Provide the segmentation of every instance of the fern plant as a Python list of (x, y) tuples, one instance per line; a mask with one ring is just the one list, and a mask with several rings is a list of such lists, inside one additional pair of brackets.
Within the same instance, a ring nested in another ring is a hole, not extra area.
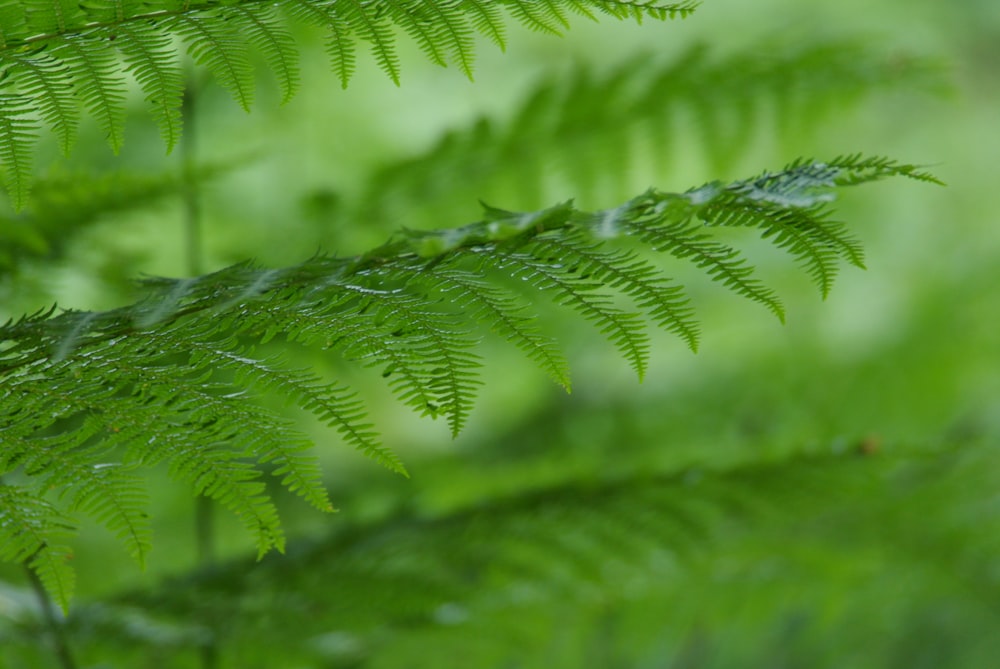
[[(64, 512), (45, 499), (46, 490), (59, 489), (64, 507), (93, 514), (119, 536), (132, 555), (142, 563), (149, 546), (148, 518), (137, 468), (167, 462), (175, 476), (232, 510), (257, 537), (259, 553), (285, 546), (278, 517), (252, 462), (272, 463), (283, 484), (321, 510), (331, 510), (309, 444), (278, 417), (247, 402), (246, 393), (270, 388), (295, 401), (341, 432), (343, 439), (395, 471), (406, 473), (399, 460), (379, 443), (358, 399), (347, 387), (319, 382), (311, 373), (253, 357), (253, 347), (276, 338), (337, 351), (364, 364), (378, 367), (400, 400), (423, 415), (444, 416), (456, 435), (466, 422), (477, 384), (474, 327), (485, 328), (512, 342), (561, 384), (569, 388), (568, 368), (556, 346), (534, 327), (523, 298), (493, 276), (505, 276), (579, 313), (616, 347), (641, 379), (650, 353), (644, 319), (678, 335), (695, 350), (699, 331), (685, 292), (633, 249), (608, 247), (625, 237), (646, 249), (694, 263), (719, 284), (783, 317), (784, 309), (776, 293), (758, 280), (739, 251), (711, 235), (724, 228), (752, 228), (794, 256), (825, 294), (841, 262), (863, 265), (859, 244), (826, 212), (831, 189), (897, 175), (934, 180), (911, 166), (848, 155), (825, 163), (806, 161), (731, 184), (711, 183), (680, 194), (650, 191), (608, 211), (579, 212), (569, 202), (536, 212), (518, 213), (487, 207), (483, 221), (458, 228), (427, 232), (405, 230), (393, 241), (355, 258), (316, 257), (292, 268), (264, 269), (245, 264), (190, 279), (146, 281), (150, 296), (133, 305), (106, 312), (40, 312), (3, 327), (4, 416), (2, 438), (4, 471), (29, 475), (30, 484), (7, 483), (3, 489), (12, 523), (5, 525), (5, 560), (30, 560), (60, 602), (67, 602), (73, 586), (62, 536), (68, 523)], [(631, 299), (631, 310), (616, 304), (615, 296)], [(115, 453), (120, 462), (97, 465)]]
[[(42, 309), (0, 327), (0, 560), (27, 564), (64, 609), (74, 592), (71, 544), (78, 514), (88, 515), (109, 528), (141, 565), (151, 546), (148, 494), (142, 477), (147, 469), (165, 464), (173, 477), (232, 511), (256, 539), (259, 557), (286, 542), (265, 477), (275, 478), (318, 510), (333, 510), (310, 441), (286, 418), (257, 401), (265, 394), (281, 395), (335, 429), (347, 443), (394, 471), (407, 474), (401, 459), (380, 442), (357, 392), (273, 355), (274, 344), (323, 350), (380, 372), (399, 401), (424, 416), (442, 417), (455, 435), (466, 425), (479, 383), (477, 343), (487, 331), (512, 344), (567, 390), (570, 370), (558, 344), (537, 324), (532, 303), (543, 298), (597, 328), (642, 379), (651, 353), (647, 323), (679, 336), (694, 351), (700, 331), (689, 294), (661, 268), (662, 259), (692, 264), (712, 281), (784, 318), (784, 308), (775, 290), (757, 278), (749, 260), (729, 241), (728, 230), (749, 229), (792, 256), (825, 296), (843, 263), (863, 267), (863, 249), (844, 225), (834, 219), (829, 205), (838, 189), (896, 176), (936, 181), (916, 167), (885, 158), (848, 155), (824, 161), (800, 159), (779, 170), (730, 182), (714, 181), (679, 193), (651, 189), (611, 209), (583, 211), (568, 201), (525, 213), (485, 205), (480, 221), (432, 231), (405, 227), (380, 247), (355, 256), (319, 255), (289, 267), (266, 268), (247, 262), (184, 279), (146, 278), (139, 301), (108, 311)], [(207, 2), (7, 1), (0, 8), (0, 162), (14, 208), (29, 204), (33, 145), (42, 124), (49, 126), (64, 153), (72, 150), (82, 109), (95, 118), (114, 151), (122, 145), (128, 76), (142, 89), (168, 150), (179, 141), (183, 90), (180, 45), (248, 110), (254, 98), (253, 52), (260, 54), (289, 98), (299, 85), (298, 48), (286, 21), (322, 28), (337, 79), (346, 86), (355, 68), (356, 42), (366, 42), (380, 67), (398, 83), (397, 29), (409, 34), (432, 62), (471, 72), (474, 33), (505, 46), (504, 14), (536, 30), (560, 33), (572, 13), (642, 20), (687, 16), (694, 4), (596, 0), (458, 0), (454, 2), (322, 0)]]
[(169, 151), (180, 140), (183, 76), (176, 43), (179, 39), (194, 62), (206, 68), (246, 111), (254, 101), (255, 81), (251, 50), (260, 54), (277, 79), (286, 100), (293, 95), (299, 84), (298, 49), (285, 23), (290, 20), (326, 30), (332, 67), (345, 87), (356, 69), (357, 41), (367, 42), (379, 66), (398, 84), (402, 73), (393, 30), (400, 29), (410, 35), (430, 60), (440, 65), (455, 64), (471, 77), (475, 33), (480, 33), (502, 48), (506, 45), (502, 17), (506, 13), (534, 29), (554, 33), (568, 27), (568, 12), (593, 17), (600, 13), (623, 19), (664, 18), (687, 15), (694, 3), (633, 2), (626, 0), (547, 0), (541, 3), (523, 1), (469, 0), (442, 3), (425, 0), (389, 0), (380, 2), (295, 0), (276, 3), (246, 2), (88, 2), (7, 0), (0, 8), (0, 77), (5, 89), (0, 100), (0, 155), (6, 184), (18, 209), (26, 202), (31, 176), (31, 147), (37, 135), (39, 117), (55, 134), (61, 149), (68, 154), (75, 142), (81, 106), (96, 119), (116, 153), (123, 143), (127, 75), (134, 77), (145, 95)]

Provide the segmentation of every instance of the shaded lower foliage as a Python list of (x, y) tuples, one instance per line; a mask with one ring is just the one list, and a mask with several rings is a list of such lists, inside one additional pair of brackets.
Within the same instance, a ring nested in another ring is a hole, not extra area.
[[(229, 667), (267, 667), (277, 662), (369, 667), (654, 666), (670, 657), (678, 666), (729, 667), (752, 660), (768, 664), (829, 657), (831, 668), (849, 656), (854, 666), (904, 666), (923, 646), (910, 646), (931, 628), (937, 656), (969, 662), (997, 649), (988, 642), (966, 649), (965, 640), (991, 623), (1000, 592), (989, 567), (998, 534), (969, 523), (996, 487), (997, 449), (870, 452), (862, 445), (841, 455), (793, 455), (769, 464), (632, 475), (525, 492), (446, 512), (393, 514), (377, 523), (338, 528), (326, 538), (292, 543), (286, 556), (227, 564), (168, 583), (156, 591), (78, 608), (70, 618), (69, 630), (84, 658), (91, 646), (101, 658), (155, 652), (163, 667), (184, 667), (204, 644), (216, 644)], [(829, 656), (830, 634), (841, 639), (838, 653)], [(871, 617), (871, 606), (880, 608), (886, 617)], [(962, 592), (961, 605), (945, 594)]]

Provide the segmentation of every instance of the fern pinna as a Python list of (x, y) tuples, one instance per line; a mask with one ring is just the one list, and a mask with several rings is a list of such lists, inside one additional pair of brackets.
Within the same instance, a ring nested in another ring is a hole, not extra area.
[(932, 176), (886, 159), (849, 156), (826, 162), (799, 161), (779, 171), (728, 184), (713, 182), (679, 194), (651, 190), (611, 209), (586, 213), (565, 202), (540, 211), (517, 213), (486, 206), (482, 221), (456, 228), (423, 232), (404, 230), (382, 246), (356, 257), (315, 257), (293, 267), (266, 269), (244, 263), (196, 278), (146, 280), (147, 297), (136, 304), (104, 312), (44, 311), (0, 327), (0, 559), (28, 562), (63, 606), (73, 592), (68, 543), (75, 512), (91, 515), (110, 528), (140, 563), (149, 549), (150, 531), (141, 469), (165, 462), (173, 476), (229, 508), (256, 537), (259, 553), (285, 546), (278, 515), (261, 475), (265, 471), (320, 510), (332, 510), (309, 441), (288, 422), (252, 399), (273, 390), (335, 428), (345, 441), (395, 471), (406, 474), (401, 462), (381, 444), (353, 390), (254, 350), (273, 340), (327, 350), (380, 371), (400, 401), (423, 415), (444, 417), (455, 434), (465, 425), (478, 385), (477, 331), (489, 330), (516, 346), (568, 390), (569, 370), (558, 346), (538, 328), (527, 302), (546, 296), (592, 323), (621, 353), (641, 378), (651, 351), (645, 321), (679, 335), (692, 350), (698, 345), (698, 327), (688, 295), (651, 261), (653, 252), (693, 263), (719, 284), (783, 317), (783, 305), (737, 249), (715, 237), (716, 230), (751, 227), (796, 259), (825, 294), (840, 262), (861, 266), (861, 248), (843, 225), (829, 218), (832, 190), (897, 175), (933, 182)]
[(71, 150), (77, 131), (80, 105), (95, 118), (115, 152), (122, 145), (128, 77), (133, 77), (142, 90), (169, 151), (181, 136), (181, 106), (184, 84), (178, 44), (183, 44), (196, 64), (206, 67), (246, 110), (254, 101), (255, 78), (252, 54), (258, 53), (275, 75), (286, 101), (298, 87), (298, 48), (286, 20), (319, 27), (328, 34), (327, 49), (340, 84), (346, 86), (356, 67), (357, 42), (367, 43), (380, 67), (398, 84), (401, 65), (395, 44), (397, 27), (409, 35), (432, 62), (442, 65), (455, 64), (471, 77), (475, 34), (481, 34), (502, 48), (505, 44), (504, 13), (536, 30), (558, 33), (568, 26), (569, 12), (594, 18), (598, 13), (622, 19), (663, 18), (686, 15), (695, 7), (693, 2), (666, 3), (623, 0), (456, 0), (448, 2), (433, 0), (299, 0), (218, 2), (214, 0), (7, 0), (0, 2), (0, 158), (5, 185), (19, 209), (25, 203), (31, 178), (31, 156), (40, 121), (52, 129), (63, 152)]

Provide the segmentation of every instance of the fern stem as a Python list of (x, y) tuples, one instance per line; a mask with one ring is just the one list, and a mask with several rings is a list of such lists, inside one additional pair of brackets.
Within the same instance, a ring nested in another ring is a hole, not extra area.
[[(199, 90), (197, 74), (189, 69), (182, 106), (182, 119), (187, 130), (181, 142), (184, 218), (184, 238), (186, 271), (192, 278), (203, 273), (203, 223), (195, 168), (196, 162), (196, 102)], [(198, 564), (204, 566), (212, 564), (215, 558), (215, 530), (211, 498), (201, 495), (196, 498), (195, 518), (196, 552)]]
[(186, 269), (189, 276), (198, 276), (203, 273), (202, 266), (202, 217), (196, 173), (196, 139), (195, 106), (198, 93), (198, 83), (196, 74), (191, 72), (187, 78), (182, 105), (182, 118), (186, 131), (181, 142), (182, 175), (184, 186), (183, 190), (185, 250)]
[[(196, 71), (192, 67), (188, 72), (182, 103), (182, 121), (186, 131), (182, 139), (180, 148), (182, 165), (183, 191), (185, 264), (188, 276), (197, 277), (203, 273), (203, 219), (196, 170), (197, 158), (196, 105), (200, 87)], [(204, 568), (214, 564), (216, 557), (216, 528), (213, 501), (203, 493), (195, 498), (194, 521), (196, 559), (198, 566)], [(214, 633), (217, 627), (215, 619), (205, 621), (214, 634), (202, 645), (200, 655), (202, 669), (215, 669), (218, 665), (218, 648)]]
[(215, 559), (215, 526), (212, 500), (204, 495), (199, 495), (196, 499), (195, 516), (196, 558), (199, 565), (206, 566), (213, 564)]
[(23, 565), (32, 589), (37, 597), (47, 632), (59, 665), (63, 669), (77, 669), (77, 665), (73, 657), (61, 622), (57, 616), (53, 602), (36, 572), (30, 567), (27, 560)]

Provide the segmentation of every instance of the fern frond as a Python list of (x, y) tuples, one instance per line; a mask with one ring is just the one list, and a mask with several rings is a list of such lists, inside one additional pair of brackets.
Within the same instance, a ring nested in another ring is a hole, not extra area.
[(78, 100), (98, 122), (115, 153), (123, 142), (125, 74), (133, 74), (145, 93), (168, 150), (179, 140), (182, 78), (177, 65), (179, 44), (184, 44), (195, 63), (206, 68), (245, 110), (251, 108), (255, 95), (255, 74), (250, 52), (259, 52), (277, 79), (285, 101), (298, 89), (298, 44), (283, 23), (286, 17), (327, 30), (332, 67), (344, 87), (356, 68), (356, 41), (366, 42), (379, 66), (398, 85), (402, 71), (396, 47), (397, 27), (409, 34), (431, 61), (443, 66), (454, 62), (468, 77), (472, 74), (475, 31), (482, 33), (502, 48), (505, 41), (500, 17), (505, 13), (533, 27), (559, 33), (568, 26), (565, 7), (589, 16), (591, 6), (615, 18), (666, 18), (691, 12), (692, 4), (633, 3), (622, 0), (457, 0), (445, 3), (427, 0), (281, 0), (270, 5), (259, 0), (236, 0), (222, 4), (209, 0), (178, 3), (174, 0), (94, 0), (81, 3), (68, 0), (27, 0), (21, 5), (4, 5), (0, 30), (0, 73), (12, 88), (11, 101), (23, 100), (0, 116), (0, 160), (7, 174), (6, 183), (19, 205), (23, 204), (30, 176), (28, 143), (13, 135), (34, 136), (34, 126), (5, 127), (25, 109), (37, 109), (56, 134), (65, 153), (72, 147), (79, 115), (73, 104)]
[[(769, 463), (698, 472), (645, 472), (581, 484), (577, 481), (491, 498), (484, 503), (422, 514), (419, 518), (392, 516), (376, 523), (333, 531), (280, 561), (262, 565), (235, 562), (216, 574), (196, 574), (155, 591), (126, 598), (122, 604), (167, 614), (167, 621), (184, 621), (193, 608), (214, 600), (206, 592), (249, 593), (245, 583), (254, 580), (253, 594), (297, 592), (297, 598), (265, 633), (274, 639), (307, 639), (333, 628), (366, 640), (387, 634), (393, 643), (358, 644), (370, 653), (362, 655), (373, 666), (394, 666), (393, 659), (408, 657), (407, 665), (465, 667), (475, 656), (456, 652), (465, 639), (492, 639), (497, 633), (503, 638), (485, 648), (500, 654), (476, 666), (502, 666), (504, 657), (528, 666), (550, 666), (544, 659), (553, 639), (545, 628), (538, 628), (535, 615), (565, 606), (572, 609), (594, 605), (606, 611), (656, 592), (666, 598), (688, 580), (705, 578), (704, 562), (721, 558), (746, 534), (789, 522), (790, 515), (877, 499), (876, 490), (905, 458), (884, 462), (830, 454), (812, 457), (796, 456)], [(235, 638), (249, 640), (259, 629), (244, 618), (231, 629)], [(436, 651), (426, 658), (406, 652), (418, 639)], [(318, 617), (305, 602), (325, 602)], [(534, 627), (521, 646), (516, 631)], [(451, 621), (444, 617), (448, 610), (466, 613)]]
[(506, 35), (499, 4), (490, 0), (460, 0), (460, 4), (468, 17), (470, 22), (477, 31), (502, 50), (506, 48)]
[(380, 13), (369, 11), (360, 0), (345, 0), (341, 5), (344, 15), (352, 28), (363, 39), (370, 43), (376, 61), (380, 67), (392, 80), (396, 84), (400, 84), (400, 63), (394, 45), (395, 40), (389, 24)]
[[(693, 313), (681, 286), (668, 285), (668, 280), (659, 274), (659, 270), (648, 262), (627, 251), (604, 253), (598, 250), (601, 243), (568, 237), (561, 239), (541, 237), (537, 240), (535, 250), (547, 256), (552, 260), (568, 264), (571, 272), (580, 274), (581, 278), (595, 280), (608, 287), (620, 290), (635, 301), (656, 325), (681, 337), (693, 352), (698, 350), (698, 325), (692, 318)], [(605, 215), (614, 215), (613, 210)]]
[(615, 306), (611, 295), (602, 291), (603, 286), (599, 281), (575, 275), (574, 268), (564, 267), (561, 263), (540, 259), (529, 253), (506, 253), (496, 258), (483, 257), (486, 262), (494, 261), (497, 270), (505, 270), (514, 278), (525, 282), (539, 293), (554, 293), (553, 299), (559, 304), (572, 308), (609, 340), (627, 360), (640, 379), (644, 377), (650, 349), (649, 341), (642, 318), (636, 313), (623, 311)]
[[(405, 473), (398, 459), (379, 445), (352, 390), (254, 353), (255, 344), (290, 342), (325, 349), (379, 370), (398, 399), (421, 414), (444, 417), (454, 435), (465, 425), (480, 381), (473, 329), (480, 324), (509, 340), (560, 382), (569, 382), (562, 356), (528, 319), (520, 296), (547, 297), (576, 311), (618, 349), (641, 378), (651, 353), (646, 320), (681, 336), (691, 347), (698, 340), (688, 297), (640, 252), (657, 252), (693, 262), (718, 283), (783, 315), (774, 292), (751, 277), (752, 269), (734, 249), (711, 238), (714, 229), (751, 225), (794, 257), (820, 247), (823, 262), (852, 259), (845, 250), (829, 243), (827, 207), (833, 189), (893, 175), (927, 178), (914, 168), (884, 160), (852, 157), (836, 161), (836, 167), (810, 161), (727, 185), (714, 183), (679, 194), (650, 190), (609, 211), (585, 212), (567, 203), (522, 214), (486, 206), (483, 220), (457, 228), (425, 232), (407, 230), (366, 254), (343, 258), (315, 257), (288, 269), (261, 269), (246, 263), (194, 278), (146, 280), (146, 299), (108, 312), (41, 312), (0, 327), (0, 432), (5, 440), (5, 467), (23, 467), (39, 490), (55, 485), (68, 509), (98, 516), (141, 558), (147, 546), (145, 521), (131, 472), (164, 461), (174, 476), (233, 511), (257, 538), (259, 553), (285, 545), (277, 513), (261, 478), (263, 464), (272, 463), (274, 476), (317, 508), (331, 508), (307, 440), (282, 419), (253, 401), (264, 393), (280, 394), (338, 430), (347, 442), (394, 470)], [(620, 298), (631, 302), (635, 311), (619, 308)], [(101, 465), (101, 476), (79, 475)], [(612, 247), (637, 243), (637, 251)], [(794, 225), (794, 238), (779, 232)]]
[[(846, 156), (827, 163), (812, 161), (797, 161), (778, 173), (766, 173), (754, 179), (730, 184), (725, 191), (733, 197), (713, 197), (713, 203), (702, 209), (697, 216), (714, 225), (733, 227), (752, 227), (761, 229), (763, 237), (795, 256), (826, 297), (832, 285), (840, 260), (864, 268), (863, 252), (857, 239), (848, 234), (843, 224), (829, 220), (824, 206), (831, 200), (830, 188), (839, 185), (856, 185), (891, 176), (904, 176), (920, 181), (941, 184), (936, 178), (910, 165), (901, 165), (889, 159)], [(704, 188), (715, 189), (715, 184)]]
[[(535, 208), (566, 193), (589, 193), (594, 206), (615, 201), (635, 189), (628, 176), (648, 160), (667, 177), (675, 172), (676, 145), (693, 132), (699, 133), (698, 151), (704, 153), (716, 177), (729, 174), (744, 161), (773, 114), (781, 114), (770, 135), (785, 144), (823, 126), (846, 105), (904, 86), (908, 90), (927, 90), (939, 77), (931, 63), (913, 58), (902, 65), (870, 46), (848, 41), (823, 42), (804, 48), (783, 48), (767, 41), (723, 58), (704, 46), (697, 46), (670, 60), (643, 53), (601, 74), (581, 65), (567, 75), (543, 79), (533, 86), (507, 119), (482, 117), (447, 133), (428, 149), (380, 168), (350, 209), (353, 215), (376, 222), (406, 220), (413, 226), (432, 227), (442, 211), (456, 210), (474, 198), (516, 202), (521, 208)], [(414, 212), (430, 212), (414, 223)]]
[(241, 459), (242, 453), (213, 449), (198, 453), (192, 451), (171, 453), (170, 472), (171, 476), (190, 484), (194, 493), (213, 499), (236, 516), (256, 540), (259, 558), (274, 549), (284, 552), (285, 539), (276, 508), (267, 493), (265, 484), (258, 480), (259, 474), (252, 465)]
[[(837, 185), (857, 185), (896, 176), (902, 176), (924, 182), (939, 185), (946, 185), (933, 175), (927, 172), (920, 166), (902, 164), (895, 160), (881, 156), (865, 157), (860, 154), (855, 154), (838, 157), (827, 163), (818, 163), (819, 168), (826, 164), (836, 171), (833, 182)], [(791, 167), (798, 167), (796, 163)]]
[(117, 463), (101, 463), (86, 471), (79, 472), (77, 480), (60, 482), (66, 489), (70, 510), (84, 513), (101, 523), (114, 533), (140, 567), (144, 567), (150, 550), (152, 533), (149, 525), (148, 496), (144, 480), (132, 474), (135, 468)]
[(303, 23), (319, 25), (329, 32), (326, 49), (331, 59), (331, 66), (342, 87), (346, 89), (356, 69), (356, 48), (350, 27), (338, 11), (338, 4), (327, 5), (306, 0), (287, 0), (282, 5), (291, 17)]
[(16, 77), (18, 72), (24, 72), (20, 78), (23, 94), (28, 98), (37, 102), (39, 106), (39, 114), (50, 127), (57, 138), (60, 149), (64, 155), (68, 155), (75, 141), (79, 117), (77, 105), (66, 64), (48, 53), (40, 52), (31, 56), (12, 58), (13, 64), (11, 70)]
[(151, 544), (151, 533), (147, 508), (148, 499), (140, 478), (134, 475), (134, 466), (124, 466), (114, 463), (100, 462), (109, 454), (102, 449), (91, 449), (80, 446), (101, 430), (105, 425), (89, 416), (75, 433), (39, 439), (25, 439), (21, 430), (14, 430), (6, 436), (9, 441), (0, 457), (0, 472), (21, 472), (26, 475), (39, 477), (42, 483), (40, 490), (58, 490), (69, 512), (81, 512), (93, 518), (113, 532), (140, 566), (144, 566)]
[[(398, 385), (390, 382), (401, 394), (402, 399), (425, 415), (446, 415), (453, 435), (460, 433), (470, 411), (478, 382), (473, 371), (481, 365), (478, 356), (468, 351), (474, 342), (465, 337), (450, 315), (428, 307), (427, 299), (397, 291), (372, 290), (354, 286), (344, 286), (347, 290), (356, 292), (365, 301), (365, 308), (374, 309), (376, 325), (390, 332), (390, 336), (403, 338), (402, 343), (412, 350), (406, 354), (417, 361), (421, 369), (415, 386), (405, 381)], [(389, 376), (394, 370), (387, 367), (382, 375)], [(390, 270), (388, 279), (395, 278), (394, 271)], [(423, 404), (417, 405), (415, 399)]]
[(536, 3), (518, 2), (513, 3), (510, 8), (512, 15), (528, 28), (540, 32), (544, 32), (556, 35), (561, 35), (561, 29), (568, 25), (555, 0), (542, 0)]
[[(192, 348), (191, 364), (197, 367), (210, 367), (217, 372), (224, 371), (233, 374), (233, 383), (240, 387), (252, 387), (254, 383), (263, 384), (274, 390), (294, 393), (288, 400), (299, 400), (306, 408), (323, 413), (322, 417), (332, 422), (343, 416), (345, 411), (329, 388), (318, 386), (302, 373), (289, 373), (229, 349), (202, 341), (195, 344)], [(260, 453), (260, 462), (273, 462), (278, 468), (274, 475), (283, 476), (282, 483), (291, 491), (300, 495), (316, 508), (323, 511), (334, 511), (321, 483), (318, 466), (313, 457), (307, 457), (304, 452), (308, 449), (308, 442), (298, 441), (291, 443), (278, 440), (270, 443), (254, 443), (251, 452)], [(340, 423), (352, 427), (350, 423), (343, 419)]]
[[(0, 560), (16, 563), (24, 563), (37, 574), (46, 589), (63, 610), (67, 610), (75, 587), (75, 573), (68, 561), (72, 558), (72, 550), (65, 544), (75, 525), (56, 507), (46, 501), (36, 491), (28, 487), (9, 484), (0, 484)], [(4, 436), (0, 434), (0, 445), (6, 446)]]
[[(232, 20), (219, 20), (214, 17), (180, 14), (167, 26), (188, 44), (188, 52), (196, 63), (207, 68), (223, 88), (227, 89), (245, 111), (249, 111), (254, 99), (255, 91), (254, 73), (246, 41), (237, 30)], [(237, 15), (234, 8), (221, 13), (225, 18), (234, 19)]]
[(94, 41), (70, 38), (57, 43), (51, 53), (58, 59), (65, 63), (74, 83), (77, 96), (96, 119), (113, 151), (117, 154), (124, 139), (125, 95), (126, 91), (123, 78), (113, 53), (99, 42), (110, 37), (110, 33), (102, 31), (94, 34)]
[[(446, 267), (445, 262), (429, 268), (413, 270), (420, 273), (419, 280), (465, 310), (467, 314), (499, 336), (512, 342), (555, 381), (567, 390), (571, 387), (568, 364), (555, 342), (545, 336), (533, 325), (532, 319), (525, 313), (528, 307), (500, 289), (483, 280), (479, 274), (457, 268), (452, 261)], [(487, 262), (483, 262), (481, 269), (485, 270)]]
[(299, 86), (299, 53), (292, 35), (284, 28), (278, 24), (273, 11), (268, 7), (252, 6), (248, 7), (236, 5), (233, 10), (239, 20), (235, 23), (244, 28), (249, 43), (262, 54), (271, 70), (276, 75), (282, 94), (282, 103), (286, 102), (294, 96)]
[(0, 94), (0, 167), (2, 171), (3, 183), (13, 202), (15, 208), (22, 208), (27, 200), (32, 170), (32, 145), (37, 139), (37, 125), (32, 117), (33, 113), (28, 99), (17, 95)]
[(119, 49), (125, 64), (125, 70), (134, 74), (151, 107), (151, 113), (159, 128), (168, 154), (180, 139), (182, 124), (181, 110), (184, 81), (170, 37), (149, 28), (123, 24), (116, 29), (121, 38)]
[(697, 267), (706, 271), (711, 278), (738, 295), (765, 306), (783, 322), (785, 314), (783, 305), (775, 292), (753, 277), (753, 267), (746, 261), (738, 250), (711, 238), (700, 224), (690, 223), (686, 217), (671, 225), (659, 226), (649, 226), (641, 219), (630, 222), (629, 226), (639, 238), (659, 252), (667, 252), (676, 258), (689, 260)]
[[(425, 3), (422, 8), (427, 16), (408, 11), (408, 7), (393, 4), (393, 12), (399, 24), (410, 33), (432, 61), (445, 67), (449, 61), (456, 63), (464, 74), (471, 79), (473, 70), (474, 36), (473, 27), (469, 26), (465, 16), (454, 11), (454, 6), (450, 7), (445, 3)], [(442, 51), (451, 55), (446, 57)]]

